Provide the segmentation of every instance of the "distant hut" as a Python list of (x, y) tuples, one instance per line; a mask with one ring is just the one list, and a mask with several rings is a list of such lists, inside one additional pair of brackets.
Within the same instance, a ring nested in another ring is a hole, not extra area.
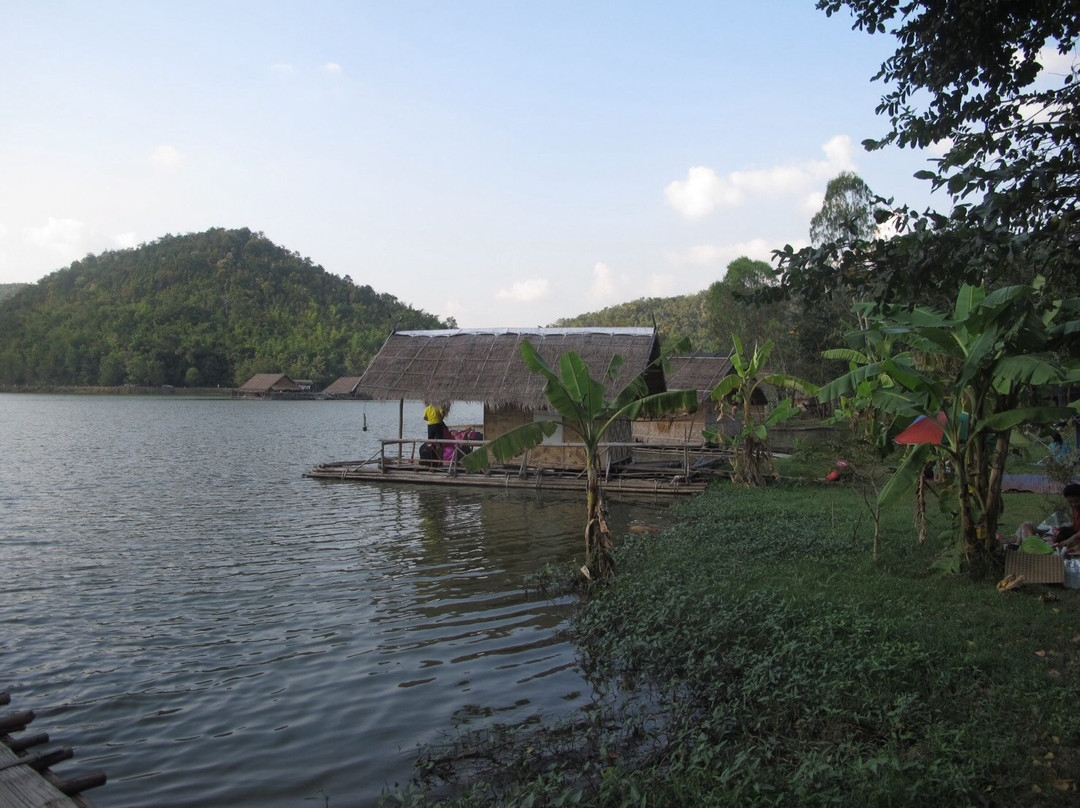
[[(581, 328), (507, 329), (459, 329), (395, 332), (387, 340), (362, 377), (357, 392), (377, 400), (469, 401), (484, 404), (484, 439), (492, 439), (526, 422), (560, 419), (543, 394), (544, 377), (529, 370), (522, 359), (521, 345), (527, 338), (556, 373), (562, 353), (576, 352), (589, 368), (591, 377), (601, 382), (610, 398), (637, 377), (643, 377), (650, 394), (665, 390), (663, 371), (659, 364), (660, 348), (656, 330), (647, 328)], [(551, 468), (584, 468), (584, 449), (553, 445), (577, 443), (577, 439), (568, 429), (564, 434), (561, 424), (545, 444), (529, 452), (530, 463)], [(609, 442), (630, 442), (632, 429), (628, 421), (609, 430), (606, 437)], [(615, 356), (623, 360), (613, 379), (606, 376)], [(605, 462), (619, 462), (627, 451), (611, 453)]]
[(330, 385), (323, 391), (323, 395), (328, 398), (339, 399), (343, 399), (358, 398), (357, 392), (361, 377), (341, 377)]
[(299, 394), (301, 390), (300, 386), (286, 375), (278, 373), (263, 373), (255, 375), (237, 390), (240, 396), (257, 397), (273, 397), (285, 394)]
[(634, 422), (633, 433), (635, 439), (644, 443), (701, 445), (704, 441), (702, 434), (704, 429), (715, 427), (717, 423), (718, 404), (710, 398), (712, 391), (734, 369), (729, 357), (720, 355), (695, 355), (669, 358), (666, 373), (667, 386), (671, 389), (692, 389), (698, 392), (698, 407), (697, 412), (654, 419), (644, 419)]

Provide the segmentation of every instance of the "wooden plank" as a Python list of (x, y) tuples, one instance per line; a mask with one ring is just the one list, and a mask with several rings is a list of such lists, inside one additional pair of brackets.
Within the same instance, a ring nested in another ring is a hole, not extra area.
[[(585, 476), (559, 476), (552, 474), (534, 474), (523, 477), (515, 473), (495, 474), (472, 474), (460, 473), (452, 476), (443, 469), (429, 471), (395, 468), (388, 466), (383, 469), (376, 469), (369, 466), (345, 466), (331, 464), (315, 468), (304, 476), (327, 480), (345, 480), (380, 483), (400, 483), (425, 485), (580, 492), (585, 490)], [(662, 496), (667, 497), (692, 496), (703, 492), (708, 481), (686, 481), (659, 477), (654, 474), (638, 478), (613, 477), (603, 485), (607, 496)]]
[(18, 756), (5, 746), (0, 743), (0, 804), (6, 808), (81, 808), (87, 804), (84, 800), (81, 804), (65, 794), (29, 765), (20, 765)]

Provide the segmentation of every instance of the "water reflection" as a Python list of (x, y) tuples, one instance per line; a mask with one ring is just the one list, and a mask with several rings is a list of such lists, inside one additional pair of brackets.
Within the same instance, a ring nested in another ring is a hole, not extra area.
[[(396, 424), (397, 407), (364, 406), (372, 430), (361, 434), (357, 407), (316, 402), (264, 403), (0, 396), (0, 443), (10, 448), (0, 472), (0, 564), (19, 585), (6, 591), (0, 633), (9, 689), (57, 742), (76, 747), (79, 767), (106, 769), (110, 783), (90, 795), (99, 808), (164, 805), (296, 806), (325, 793), (334, 805), (373, 805), (381, 788), (408, 780), (417, 746), (437, 740), (457, 719), (521, 721), (536, 713), (565, 714), (584, 706), (588, 697), (570, 646), (559, 632), (569, 604), (528, 595), (523, 578), (548, 563), (565, 564), (581, 554), (584, 507), (577, 499), (533, 493), (320, 482), (302, 478), (308, 467), (340, 456), (341, 435), (357, 436), (351, 454), (367, 456), (382, 419)], [(631, 511), (615, 511), (615, 521), (635, 518)]]

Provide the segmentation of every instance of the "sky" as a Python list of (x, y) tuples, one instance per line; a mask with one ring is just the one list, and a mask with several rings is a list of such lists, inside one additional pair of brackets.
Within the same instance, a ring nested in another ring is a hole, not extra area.
[(808, 0), (618, 2), (479, 0), (340, 2), (116, 0), (0, 0), (0, 283), (32, 282), (85, 256), (215, 227), (249, 228), (320, 266), (464, 327), (534, 327), (631, 300), (696, 293), (722, 278), (729, 262), (743, 255), (767, 261), (784, 245), (803, 246), (828, 181), (844, 170), (857, 172), (874, 192), (920, 208), (941, 204), (914, 175), (936, 155), (910, 150), (865, 151), (860, 143), (887, 132), (887, 121), (873, 111), (886, 88), (870, 79), (895, 46), (893, 38), (854, 31), (847, 16), (827, 17)]

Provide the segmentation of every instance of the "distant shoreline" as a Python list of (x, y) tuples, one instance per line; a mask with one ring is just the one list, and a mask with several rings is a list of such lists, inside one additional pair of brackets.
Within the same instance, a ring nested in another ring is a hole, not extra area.
[(75, 395), (164, 396), (230, 398), (237, 394), (237, 388), (195, 388), (175, 387), (166, 385), (157, 387), (128, 385), (118, 386), (73, 386), (51, 385), (0, 385), (0, 393), (59, 394)]

